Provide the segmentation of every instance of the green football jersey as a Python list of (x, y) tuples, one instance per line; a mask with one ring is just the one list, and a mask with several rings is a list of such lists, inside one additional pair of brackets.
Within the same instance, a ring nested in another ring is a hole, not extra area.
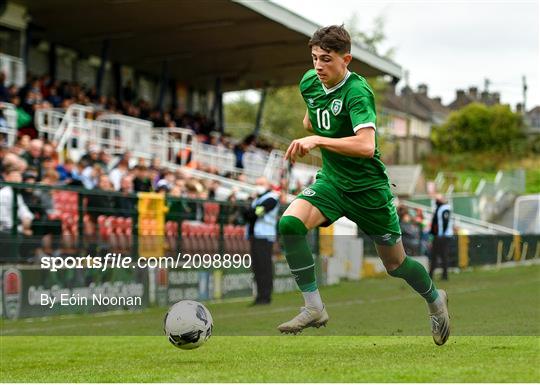
[[(327, 90), (317, 76), (315, 70), (311, 69), (305, 73), (300, 83), (300, 90), (306, 104), (310, 121), (316, 134), (324, 137), (339, 138), (354, 136), (357, 131), (369, 127), (376, 129), (376, 112), (373, 92), (364, 78), (353, 72), (348, 71), (344, 79), (339, 84)], [(388, 187), (389, 183), (385, 167), (380, 158), (380, 154), (376, 138), (374, 158), (365, 158), (345, 156), (322, 148), (323, 166), (320, 172), (337, 187), (344, 191), (350, 192), (376, 188)]]

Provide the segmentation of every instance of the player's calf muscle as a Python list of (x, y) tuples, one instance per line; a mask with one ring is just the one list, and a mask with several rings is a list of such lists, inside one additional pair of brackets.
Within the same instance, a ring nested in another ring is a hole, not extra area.
[(395, 245), (391, 246), (381, 245), (376, 245), (377, 252), (383, 263), (385, 267), (388, 272), (392, 271), (398, 268), (402, 264), (405, 257), (405, 252), (401, 241)]

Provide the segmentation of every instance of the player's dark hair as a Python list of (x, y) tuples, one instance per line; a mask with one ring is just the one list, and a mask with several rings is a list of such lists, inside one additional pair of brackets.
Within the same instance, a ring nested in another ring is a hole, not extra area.
[(318, 46), (326, 51), (334, 51), (341, 54), (350, 53), (351, 49), (351, 37), (343, 25), (333, 25), (319, 28), (312, 36), (308, 44), (309, 47)]

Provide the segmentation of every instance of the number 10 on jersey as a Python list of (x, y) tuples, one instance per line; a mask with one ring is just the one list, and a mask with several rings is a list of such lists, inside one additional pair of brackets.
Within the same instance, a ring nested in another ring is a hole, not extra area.
[(330, 114), (328, 110), (321, 110), (319, 107), (316, 111), (317, 119), (317, 124), (320, 129), (324, 129), (329, 130), (330, 128)]

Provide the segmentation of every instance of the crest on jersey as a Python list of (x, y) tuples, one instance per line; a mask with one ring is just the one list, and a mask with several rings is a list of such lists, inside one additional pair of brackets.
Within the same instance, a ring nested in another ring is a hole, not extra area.
[(332, 113), (336, 116), (341, 112), (343, 103), (342, 100), (338, 99), (334, 99), (331, 104), (331, 109)]
[(310, 188), (307, 188), (303, 190), (302, 194), (307, 197), (312, 196), (316, 194), (316, 192)]

